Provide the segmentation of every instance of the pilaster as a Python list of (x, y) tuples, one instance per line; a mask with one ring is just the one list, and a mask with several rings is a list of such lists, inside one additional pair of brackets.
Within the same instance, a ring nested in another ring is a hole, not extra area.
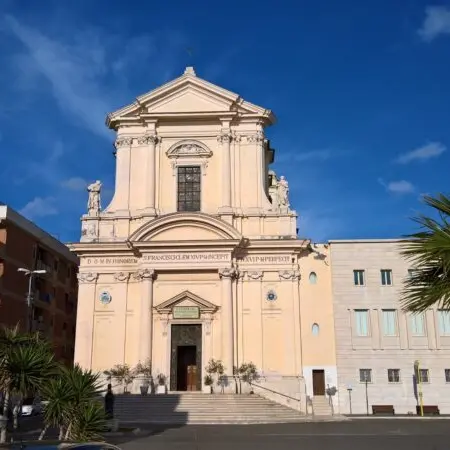
[(221, 133), (217, 138), (222, 147), (222, 205), (220, 209), (219, 208), (219, 213), (226, 214), (232, 214), (231, 177), (231, 166), (230, 145), (232, 138), (231, 131), (227, 128), (223, 128)]
[(131, 147), (133, 142), (133, 138), (129, 136), (119, 136), (116, 140), (114, 144), (116, 151), (116, 177), (114, 198), (112, 203), (114, 211), (129, 211), (130, 182), (131, 158)]
[(136, 279), (141, 282), (140, 323), (139, 346), (139, 360), (143, 363), (148, 360), (151, 361), (152, 355), (153, 333), (153, 310), (153, 286), (154, 270), (150, 269), (141, 269), (135, 275)]
[(115, 324), (114, 329), (115, 333), (118, 337), (117, 341), (121, 343), (122, 347), (117, 349), (117, 354), (115, 352), (116, 360), (121, 364), (125, 363), (126, 333), (127, 308), (128, 288), (128, 281), (130, 276), (130, 272), (118, 272), (113, 275), (115, 285), (114, 290), (114, 297), (113, 301), (115, 304), (114, 308), (115, 312), (114, 320)]
[(146, 161), (146, 176), (144, 180), (145, 186), (145, 209), (152, 214), (156, 214), (155, 202), (156, 182), (156, 145), (159, 139), (155, 134), (147, 134), (138, 138), (138, 143), (141, 145), (145, 145), (147, 149), (145, 161)]
[(219, 274), (222, 284), (222, 308), (221, 312), (222, 326), (222, 358), (227, 375), (231, 376), (233, 372), (234, 355), (233, 354), (234, 345), (233, 322), (233, 300), (232, 281), (236, 274), (236, 270), (233, 268), (224, 268), (219, 270)]
[(80, 272), (77, 276), (79, 281), (77, 315), (76, 336), (74, 362), (78, 364), (85, 369), (91, 369), (93, 346), (94, 312), (95, 304), (95, 297), (96, 285), (98, 278), (98, 273), (88, 272)]

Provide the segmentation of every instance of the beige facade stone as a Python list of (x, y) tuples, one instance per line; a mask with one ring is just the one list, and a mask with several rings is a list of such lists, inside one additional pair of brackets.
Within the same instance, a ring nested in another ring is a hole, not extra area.
[(80, 258), (80, 282), (75, 361), (84, 367), (100, 371), (125, 363), (134, 366), (140, 361), (151, 360), (154, 374), (162, 373), (168, 377), (168, 388), (174, 390), (186, 390), (186, 367), (191, 364), (197, 368), (196, 389), (209, 390), (203, 383), (205, 366), (211, 358), (223, 360), (230, 381), (226, 389), (233, 389), (232, 368), (244, 362), (254, 362), (263, 376), (261, 385), (305, 401), (305, 395), (323, 395), (325, 387), (337, 385), (328, 245), (311, 247), (309, 240), (297, 238), (297, 212), (290, 208), (287, 181), (268, 169), (275, 155), (263, 131), (276, 121), (271, 111), (249, 103), (237, 95), (197, 77), (191, 67), (182, 76), (138, 98), (131, 105), (108, 115), (107, 125), (116, 131), (116, 181), (114, 198), (102, 212), (82, 216), (82, 237), (72, 248)]

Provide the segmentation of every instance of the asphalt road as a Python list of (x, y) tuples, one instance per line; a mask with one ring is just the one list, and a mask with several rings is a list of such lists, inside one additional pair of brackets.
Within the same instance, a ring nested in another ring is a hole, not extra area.
[(142, 449), (161, 450), (292, 450), (306, 449), (311, 450), (442, 450), (450, 449), (450, 420), (414, 419), (405, 420), (397, 419), (360, 419), (347, 422), (334, 422), (262, 425), (189, 426), (143, 429), (143, 435), (132, 437), (109, 438), (109, 442), (117, 444), (125, 450), (138, 450)]

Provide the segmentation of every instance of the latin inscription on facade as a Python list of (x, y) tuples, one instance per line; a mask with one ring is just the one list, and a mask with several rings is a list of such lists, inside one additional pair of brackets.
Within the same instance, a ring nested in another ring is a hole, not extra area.
[(291, 256), (287, 255), (272, 255), (270, 256), (248, 256), (244, 257), (241, 261), (245, 263), (260, 264), (273, 264), (271, 263), (278, 264), (284, 264), (282, 263), (289, 264), (291, 261)]
[(173, 309), (173, 318), (176, 319), (198, 319), (200, 316), (200, 312), (199, 307), (195, 306), (174, 306)]
[[(226, 262), (231, 262), (231, 253), (152, 253), (143, 255), (141, 258), (131, 257), (115, 257), (107, 258), (103, 257), (95, 258), (87, 258), (84, 260), (87, 265), (132, 265), (149, 262), (152, 263), (203, 263)], [(255, 255), (253, 256), (247, 256), (237, 261), (239, 262), (253, 264), (289, 264), (291, 261), (291, 256), (287, 255), (271, 255), (267, 256)]]

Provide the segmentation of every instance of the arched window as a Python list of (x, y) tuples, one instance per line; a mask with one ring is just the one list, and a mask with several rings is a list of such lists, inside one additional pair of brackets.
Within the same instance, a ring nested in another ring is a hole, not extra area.
[(317, 282), (317, 276), (315, 272), (311, 272), (309, 276), (310, 285), (311, 284), (316, 284)]
[(319, 325), (316, 323), (315, 322), (312, 326), (312, 332), (313, 336), (317, 336), (319, 333)]

